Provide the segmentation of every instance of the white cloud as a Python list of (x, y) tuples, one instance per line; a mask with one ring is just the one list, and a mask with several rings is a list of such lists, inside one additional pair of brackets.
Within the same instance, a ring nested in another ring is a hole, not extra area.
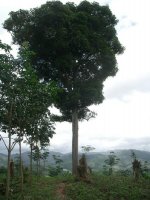
[(116, 85), (118, 84), (111, 85), (111, 87), (109, 87), (109, 83), (114, 80), (110, 79), (108, 83), (105, 84), (108, 85), (108, 89), (106, 85), (106, 87), (104, 91), (106, 98), (117, 98), (121, 100), (122, 98), (122, 100), (127, 96), (131, 95), (135, 92), (148, 93), (150, 93), (150, 74), (149, 74), (144, 77), (141, 76), (140, 78), (130, 79), (127, 80), (129, 81), (120, 81), (120, 84)]

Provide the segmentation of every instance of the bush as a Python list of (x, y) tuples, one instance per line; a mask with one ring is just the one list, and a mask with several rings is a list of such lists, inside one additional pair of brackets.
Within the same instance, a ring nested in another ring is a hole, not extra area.
[(49, 166), (48, 173), (48, 175), (52, 177), (56, 176), (60, 174), (62, 174), (63, 170), (64, 169), (58, 166), (56, 167)]

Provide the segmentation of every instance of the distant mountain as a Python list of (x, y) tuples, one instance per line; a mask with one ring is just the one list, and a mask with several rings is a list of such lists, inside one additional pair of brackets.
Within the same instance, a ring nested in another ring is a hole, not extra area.
[[(86, 155), (87, 157), (87, 162), (90, 167), (94, 170), (100, 170), (103, 168), (104, 162), (107, 159), (110, 152), (91, 152)], [(117, 169), (127, 169), (131, 168), (132, 163), (131, 154), (131, 150), (115, 150), (113, 151), (118, 158), (120, 158), (120, 160), (118, 164), (116, 166)], [(49, 156), (46, 162), (47, 167), (49, 165), (54, 166), (55, 164), (55, 160), (54, 162), (53, 155), (56, 155), (61, 157), (59, 158), (63, 160), (63, 168), (66, 169), (71, 170), (71, 164), (72, 166), (71, 157), (72, 157), (71, 153), (63, 154), (58, 152), (50, 151), (49, 154)], [(133, 150), (136, 155), (137, 159), (141, 161), (142, 165), (146, 160), (150, 165), (150, 152), (137, 150)], [(23, 153), (22, 154), (22, 158), (25, 166), (28, 166), (29, 164), (29, 152), (25, 152)], [(0, 154), (0, 167), (2, 166), (6, 166), (7, 160), (7, 155), (3, 154)], [(18, 154), (13, 154), (12, 157), (13, 161), (14, 160), (18, 157)], [(82, 153), (78, 156), (81, 157)]]

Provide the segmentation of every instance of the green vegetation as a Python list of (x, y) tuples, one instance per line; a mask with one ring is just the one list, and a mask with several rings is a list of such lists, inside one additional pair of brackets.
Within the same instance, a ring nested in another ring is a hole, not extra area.
[(63, 168), (62, 165), (63, 161), (60, 157), (60, 156), (53, 155), (53, 158), (55, 162), (55, 166), (54, 167), (50, 166), (49, 167), (49, 176), (53, 176), (51, 177), (56, 176), (62, 173), (63, 172)]
[(74, 175), (77, 175), (78, 156), (78, 120), (88, 120), (92, 117), (95, 117), (95, 113), (89, 110), (89, 106), (93, 104), (98, 104), (102, 103), (104, 99), (103, 92), (104, 81), (111, 76), (115, 76), (118, 70), (116, 56), (124, 52), (124, 47), (120, 44), (115, 27), (117, 25), (118, 21), (111, 11), (108, 5), (102, 6), (95, 2), (91, 3), (87, 1), (83, 1), (78, 5), (70, 2), (65, 4), (59, 1), (49, 1), (37, 8), (26, 10), (19, 10), (15, 12), (10, 12), (9, 17), (4, 23), (4, 28), (11, 33), (12, 37), (14, 43), (22, 47), (24, 42), (29, 42), (29, 49), (35, 53), (32, 59), (32, 66), (38, 74), (40, 79), (44, 79), (45, 83), (56, 82), (58, 88), (60, 89), (55, 100), (54, 105), (59, 109), (62, 115), (58, 120), (72, 122), (72, 171)]
[[(14, 147), (18, 142), (19, 146), (19, 169), (20, 177), (21, 181), (20, 186), (21, 191), (23, 191), (23, 175), (22, 152), (22, 142), (25, 136), (30, 146), (31, 150), (31, 154), (32, 154), (35, 148), (38, 149), (44, 147), (49, 144), (50, 140), (55, 132), (54, 131), (54, 124), (51, 119), (51, 115), (48, 108), (52, 102), (52, 94), (55, 89), (48, 84), (41, 83), (37, 77), (35, 72), (31, 66), (30, 60), (34, 53), (28, 50), (28, 45), (26, 42), (19, 51), (18, 58), (14, 58), (10, 53), (11, 47), (5, 44), (0, 41), (0, 50), (5, 53), (0, 53), (0, 119), (0, 131), (2, 131), (5, 136), (0, 135), (0, 139), (3, 143), (7, 151), (7, 168), (6, 191), (6, 199), (8, 199), (10, 191), (10, 179), (13, 174), (13, 168), (10, 164), (11, 160), (11, 154)], [(32, 156), (31, 156), (30, 169), (30, 175), (32, 178)], [(6, 136), (9, 139), (7, 144), (5, 140)], [(13, 134), (15, 138), (12, 139)]]
[(107, 159), (104, 161), (106, 165), (103, 166), (106, 168), (105, 170), (106, 172), (108, 166), (109, 170), (108, 168), (109, 171), (108, 174), (111, 175), (113, 174), (113, 168), (117, 163), (118, 165), (118, 163), (120, 159), (118, 158), (117, 157), (114, 153), (115, 152), (110, 152), (110, 154), (109, 154)]
[(146, 181), (142, 179), (140, 182), (136, 183), (134, 182), (133, 178), (129, 177), (113, 176), (104, 176), (100, 175), (96, 174), (98, 175), (91, 177), (93, 178), (90, 184), (85, 183), (83, 182), (77, 183), (73, 183), (69, 186), (67, 188), (68, 199), (83, 200), (91, 199), (94, 200), (109, 200), (107, 199), (114, 200), (119, 199), (126, 200), (124, 199), (133, 200), (149, 199), (150, 191), (149, 192), (150, 186), (150, 181)]
[[(16, 199), (14, 200), (20, 199), (43, 200), (64, 200), (62, 199), (69, 200), (118, 200), (149, 200), (150, 192), (150, 179), (146, 179), (142, 178), (137, 182), (134, 181), (133, 177), (117, 176), (118, 175), (106, 176), (98, 174), (95, 174), (90, 177), (90, 182), (78, 181), (71, 175), (64, 176), (50, 177), (39, 177), (37, 181), (37, 177), (33, 177), (33, 184), (31, 188), (29, 182), (26, 182), (24, 187), (23, 196), (21, 197), (17, 187), (17, 180), (13, 180), (11, 183), (12, 194), (10, 199)], [(4, 196), (0, 195), (0, 199), (3, 200), (5, 199)], [(1, 182), (1, 177), (0, 180)]]
[[(150, 195), (149, 163), (144, 159), (144, 165), (134, 152), (128, 160), (130, 167), (120, 167), (122, 156), (112, 153), (109, 155), (99, 154), (97, 158), (95, 153), (88, 153), (95, 148), (91, 146), (82, 146), (82, 150), (85, 154), (79, 159), (78, 146), (78, 121), (95, 117), (96, 113), (89, 110), (89, 105), (102, 103), (104, 99), (103, 92), (104, 81), (111, 76), (115, 76), (118, 70), (116, 56), (124, 52), (124, 47), (120, 44), (115, 27), (118, 21), (111, 11), (108, 6), (101, 6), (95, 2), (91, 3), (87, 1), (83, 1), (78, 5), (71, 3), (64, 4), (59, 1), (50, 1), (37, 8), (28, 10), (21, 10), (14, 12), (10, 12), (10, 16), (4, 23), (4, 27), (11, 33), (14, 44), (19, 44), (19, 50), (16, 59), (11, 54), (11, 46), (0, 42), (0, 131), (4, 133), (0, 136), (0, 141), (3, 142), (7, 152), (7, 158), (1, 154), (0, 177), (0, 200), (64, 200), (131, 200), (148, 200)], [(50, 144), (50, 139), (55, 133), (55, 121), (67, 121), (72, 123), (72, 131), (73, 135), (72, 148), (72, 155), (68, 154), (67, 164), (72, 172), (65, 170), (64, 155), (57, 154), (53, 155), (53, 164), (49, 163), (49, 152), (46, 147)], [(23, 164), (22, 143), (24, 142), (29, 145), (30, 149), (28, 160), (28, 165)], [(50, 110), (53, 105), (59, 109), (62, 115), (60, 116), (55, 116), (51, 114)], [(18, 149), (19, 153), (14, 159), (12, 152), (16, 144), (20, 145)], [(106, 165), (104, 172), (100, 171), (96, 166), (101, 166), (105, 163)], [(96, 174), (96, 169), (100, 172)]]
[[(105, 165), (105, 160), (108, 158), (109, 152), (88, 152), (86, 154), (88, 165), (89, 166), (94, 170), (92, 171), (101, 171), (103, 168), (104, 163)], [(120, 158), (120, 161), (114, 166), (114, 170), (127, 170), (131, 169), (132, 165), (132, 160), (130, 156), (131, 152), (130, 150), (116, 150), (118, 151), (114, 151), (115, 155), (119, 158)], [(64, 169), (71, 170), (71, 153), (63, 154), (59, 152), (50, 151), (46, 161), (45, 164), (46, 169), (49, 165), (55, 167), (55, 162), (53, 158), (53, 155), (60, 156), (60, 157), (63, 161), (62, 166)], [(150, 170), (150, 152), (146, 151), (144, 151), (134, 150), (139, 161), (140, 160), (142, 164), (143, 173), (144, 171), (148, 171), (149, 168)], [(28, 155), (29, 152), (23, 152), (22, 155), (23, 162), (26, 167), (29, 167), (30, 163), (30, 158)], [(0, 154), (0, 167), (4, 165), (6, 168), (7, 156), (6, 154)], [(15, 165), (18, 163), (18, 154), (13, 154), (11, 155)], [(45, 166), (44, 165), (44, 160), (40, 159), (41, 167)], [(34, 160), (33, 161), (33, 167), (36, 164)], [(81, 154), (79, 154), (79, 157), (81, 157)]]
[[(131, 170), (114, 170), (114, 165), (118, 165), (118, 162), (116, 161), (117, 157), (114, 153), (107, 154), (107, 159), (103, 163), (108, 164), (107, 173), (104, 171), (94, 172), (91, 174), (87, 173), (85, 177), (74, 177), (71, 173), (67, 171), (63, 171), (63, 166), (62, 168), (63, 161), (59, 155), (53, 155), (54, 165), (49, 167), (49, 172), (48, 176), (44, 176), (44, 171), (36, 173), (36, 168), (33, 170), (32, 183), (31, 182), (30, 171), (24, 167), (23, 174), (23, 189), (20, 193), (20, 176), (15, 169), (14, 177), (11, 177), (10, 181), (10, 185), (9, 200), (20, 200), (24, 199), (33, 200), (70, 200), (105, 200), (149, 200), (150, 192), (150, 175), (149, 166), (147, 161), (143, 163), (141, 167), (141, 171), (137, 180)], [(0, 199), (3, 200), (5, 199), (6, 175), (7, 169), (1, 166), (0, 171)], [(113, 173), (109, 173), (112, 166), (113, 168)], [(131, 164), (133, 164), (132, 161), (131, 159)], [(114, 162), (107, 162), (112, 161)], [(137, 159), (136, 153), (135, 153)]]

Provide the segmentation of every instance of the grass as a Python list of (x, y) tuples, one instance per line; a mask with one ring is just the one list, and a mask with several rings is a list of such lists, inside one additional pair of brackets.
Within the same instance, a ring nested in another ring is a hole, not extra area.
[[(39, 177), (37, 180), (37, 177), (34, 177), (32, 187), (30, 185), (29, 181), (24, 184), (24, 189), (23, 196), (20, 196), (19, 189), (15, 179), (12, 183), (13, 192), (10, 199), (15, 200), (54, 200), (150, 200), (150, 179), (145, 179), (141, 178), (138, 182), (135, 182), (132, 177), (114, 176), (105, 176), (96, 174), (91, 176), (89, 182), (79, 181), (75, 180), (71, 175), (65, 177), (61, 176), (55, 177)], [(1, 194), (0, 199), (2, 200), (6, 199)], [(1, 176), (0, 181), (1, 183)]]
[(91, 183), (89, 184), (82, 182), (70, 184), (66, 189), (68, 200), (86, 200), (90, 199), (95, 200), (149, 200), (150, 196), (150, 181), (142, 179), (137, 183), (135, 183), (133, 179), (128, 177), (110, 176), (104, 176), (100, 175), (102, 176), (93, 176), (92, 179)]

